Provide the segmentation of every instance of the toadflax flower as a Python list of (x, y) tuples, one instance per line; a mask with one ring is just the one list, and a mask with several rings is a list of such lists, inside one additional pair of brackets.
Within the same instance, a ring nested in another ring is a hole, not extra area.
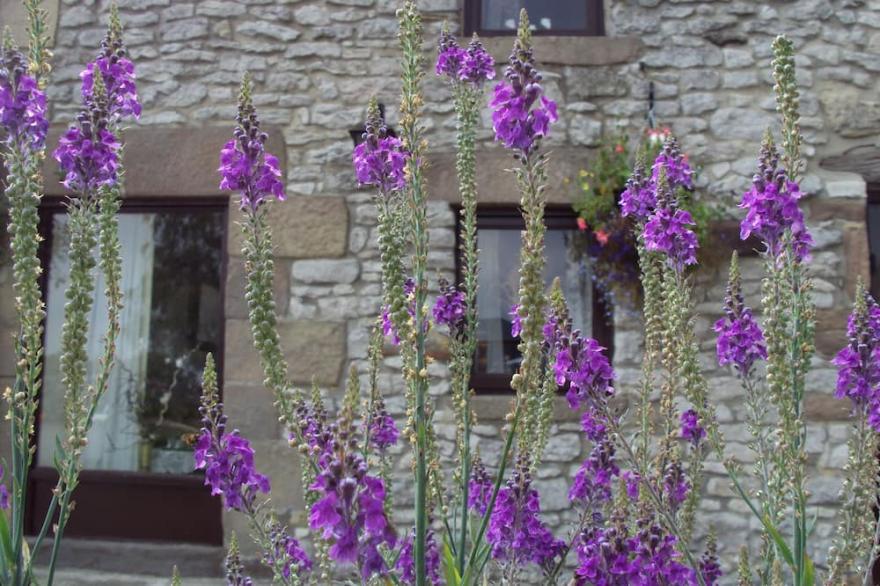
[[(396, 566), (401, 582), (409, 586), (416, 584), (414, 553), (414, 531), (411, 531), (404, 540)], [(432, 586), (438, 586), (443, 584), (440, 571), (440, 554), (434, 531), (429, 529), (426, 538), (426, 570), (428, 581)]]
[(548, 135), (551, 123), (558, 119), (556, 103), (543, 95), (542, 77), (535, 67), (535, 62), (532, 49), (528, 44), (528, 34), (522, 31), (528, 31), (528, 22), (524, 14), (521, 18), (521, 31), (514, 44), (514, 48), (505, 71), (505, 80), (495, 86), (493, 98), (490, 103), (493, 113), (492, 117), (496, 140), (503, 143), (505, 147), (516, 151), (525, 158), (536, 149), (541, 138)]
[(458, 73), (460, 80), (471, 84), (475, 86), (479, 86), (485, 81), (491, 80), (495, 78), (495, 63), (494, 59), (485, 49), (475, 33), (464, 54), (463, 60)]
[(880, 431), (880, 308), (870, 294), (860, 284), (854, 309), (848, 321), (847, 334), (848, 344), (838, 352), (833, 361), (838, 370), (838, 375), (835, 397), (840, 398), (849, 398), (857, 412), (867, 412), (868, 421), (875, 430)]
[(471, 474), (468, 484), (468, 509), (477, 513), (481, 516), (485, 515), (494, 488), (494, 484), (478, 454), (475, 454), (471, 466)]
[(638, 520), (639, 532), (631, 546), (634, 551), (634, 555), (631, 564), (631, 574), (629, 583), (635, 586), (651, 586), (665, 584), (673, 584), (681, 586), (694, 586), (697, 582), (693, 570), (684, 565), (680, 561), (682, 555), (676, 547), (677, 540), (654, 521), (653, 513), (648, 513)]
[(93, 93), (95, 71), (101, 72), (106, 92), (109, 117), (114, 120), (130, 117), (139, 118), (141, 111), (136, 89), (134, 63), (127, 57), (121, 33), (121, 25), (115, 12), (111, 16), (110, 28), (101, 43), (101, 52), (96, 60), (88, 64), (87, 68), (80, 74), (82, 85), (81, 93), (84, 100), (90, 99)]
[(666, 179), (670, 189), (674, 192), (680, 187), (689, 190), (693, 190), (693, 173), (687, 161), (687, 156), (682, 153), (675, 137), (670, 134), (665, 140), (654, 162), (652, 169), (652, 180), (655, 184), (659, 184), (659, 177), (661, 168), (665, 171)]
[(211, 487), (212, 495), (220, 495), (227, 510), (247, 511), (252, 505), (258, 493), (268, 493), (270, 489), (269, 479), (256, 471), (254, 460), (254, 452), (247, 439), (241, 437), (238, 431), (226, 432), (226, 417), (222, 411), (222, 404), (204, 404), (201, 408), (203, 426), (199, 434), (194, 452), (195, 468), (205, 470), (205, 484)]
[(264, 150), (268, 135), (260, 129), (260, 124), (251, 97), (251, 82), (247, 75), (242, 82), (235, 128), (233, 132), (234, 138), (226, 143), (221, 151), (219, 172), (222, 178), (219, 189), (239, 192), (241, 208), (255, 211), (269, 195), (279, 200), (285, 199), (278, 159)]
[(380, 394), (371, 405), (371, 412), (368, 419), (369, 423), (368, 435), (371, 446), (383, 452), (396, 443), (399, 436), (399, 432), (395, 424), (394, 420), (388, 412), (385, 405), (384, 400)]
[(46, 97), (35, 79), (27, 73), (27, 60), (22, 53), (8, 44), (0, 47), (0, 125), (7, 134), (6, 143), (10, 146), (16, 145), (18, 148), (37, 151), (43, 148), (48, 128), (48, 121), (46, 117)]
[(530, 563), (546, 568), (552, 564), (565, 545), (563, 541), (555, 539), (550, 531), (540, 520), (540, 500), (537, 490), (531, 486), (532, 480), (526, 459), (521, 457), (517, 463), (515, 470), (505, 486), (499, 491), (486, 535), (486, 540), (491, 546), (491, 554), (494, 559), (518, 566), (522, 566)]
[(758, 170), (753, 179), (752, 187), (744, 193), (739, 207), (746, 209), (746, 215), (741, 224), (741, 239), (745, 240), (754, 234), (764, 242), (767, 253), (776, 259), (783, 251), (785, 233), (790, 232), (792, 250), (798, 261), (808, 260), (812, 239), (805, 226), (803, 214), (797, 202), (803, 197), (798, 184), (787, 177), (784, 169), (779, 167), (779, 154), (768, 132), (763, 141), (758, 162)]
[(440, 279), (439, 283), (440, 289), (440, 293), (435, 302), (433, 309), (434, 322), (439, 325), (447, 325), (452, 335), (457, 336), (463, 333), (463, 329), (465, 324), (466, 310), (466, 302), (464, 293), (448, 283), (445, 279)]
[(84, 101), (84, 109), (78, 115), (76, 120), (62, 136), (53, 154), (65, 176), (62, 182), (66, 188), (81, 194), (92, 193), (100, 187), (116, 184), (119, 159), (120, 142), (109, 128), (107, 98), (103, 84), (98, 78), (93, 85), (93, 91)]
[(438, 45), (438, 55), (435, 67), (435, 73), (439, 76), (447, 76), (453, 81), (458, 80), (460, 70), (464, 60), (465, 50), (460, 47), (458, 42), (444, 25), (439, 38)]
[(9, 492), (7, 487), (3, 479), (5, 472), (4, 468), (2, 464), (0, 464), (0, 509), (4, 510), (9, 509), (10, 504), (9, 501)]
[(352, 158), (359, 186), (372, 186), (378, 188), (381, 194), (386, 195), (403, 189), (406, 184), (405, 167), (408, 156), (400, 139), (389, 135), (377, 103), (374, 98), (370, 103), (362, 142), (355, 147)]
[(278, 523), (273, 523), (269, 532), (269, 540), (272, 547), (263, 554), (266, 565), (273, 568), (280, 567), (280, 574), (288, 581), (293, 573), (309, 572), (312, 568), (312, 562), (298, 540), (288, 534), (286, 530)]
[(681, 437), (689, 442), (695, 447), (699, 444), (706, 435), (705, 429), (700, 425), (698, 413), (693, 409), (688, 409), (682, 413), (680, 417), (681, 427)]
[(696, 263), (696, 251), (698, 244), (696, 235), (690, 227), (695, 224), (691, 215), (688, 211), (678, 208), (677, 201), (671, 191), (665, 176), (665, 167), (661, 167), (656, 188), (656, 208), (646, 223), (644, 229), (644, 239), (646, 250), (661, 252), (666, 255), (668, 264), (680, 272), (688, 265)]
[(725, 316), (715, 323), (714, 329), (718, 335), (716, 348), (719, 366), (733, 365), (739, 375), (745, 378), (749, 376), (753, 364), (759, 359), (767, 359), (767, 351), (762, 330), (753, 316), (750, 308), (745, 305), (741, 290), (738, 259), (735, 253), (732, 259), (724, 309)]
[(615, 452), (613, 442), (606, 435), (594, 443), (591, 453), (581, 466), (576, 474), (568, 495), (570, 502), (581, 501), (593, 506), (611, 499), (613, 479), (620, 475), (620, 470), (616, 463), (614, 456)]

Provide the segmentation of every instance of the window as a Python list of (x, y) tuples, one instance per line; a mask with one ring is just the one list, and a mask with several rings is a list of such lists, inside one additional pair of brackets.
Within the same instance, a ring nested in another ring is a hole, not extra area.
[(539, 34), (566, 35), (602, 35), (604, 31), (603, 22), (602, 0), (465, 0), (465, 28), (467, 33), (476, 32), (484, 36), (515, 34), (521, 9), (526, 8), (534, 33)]
[[(115, 364), (106, 393), (99, 403), (82, 460), (84, 471), (77, 497), (79, 513), (71, 518), (72, 534), (151, 538), (172, 538), (179, 529), (173, 519), (157, 521), (175, 494), (179, 505), (205, 511), (214, 517), (219, 531), (219, 512), (202, 484), (201, 474), (193, 473), (192, 449), (186, 438), (200, 428), (199, 404), (202, 372), (208, 351), (222, 361), (224, 316), (223, 311), (227, 202), (223, 201), (182, 201), (174, 203), (135, 201), (124, 203), (119, 219), (122, 270), (123, 310)], [(64, 392), (59, 369), (62, 329), (69, 267), (67, 252), (67, 215), (59, 200), (43, 209), (44, 265), (48, 267), (44, 288), (46, 303), (44, 378), (38, 427), (34, 498), (47, 501), (47, 484), (54, 481), (53, 457), (55, 438), (64, 429)], [(95, 369), (107, 321), (103, 281), (98, 271), (96, 295), (88, 336), (89, 369)], [(149, 492), (137, 506), (149, 518), (141, 527), (127, 520), (131, 507), (114, 514), (114, 506), (131, 502), (134, 491)], [(216, 541), (217, 535), (201, 535), (191, 528), (182, 533), (194, 541)], [(89, 515), (89, 504), (100, 508), (103, 514)], [(102, 522), (102, 527), (89, 526), (89, 522)]]
[(880, 297), (880, 184), (868, 184), (867, 189), (867, 224), (870, 264), (870, 273), (871, 277), (870, 290), (875, 299)]
[[(477, 305), (479, 320), (477, 335), (477, 346), (472, 377), (472, 386), (478, 392), (510, 392), (510, 377), (518, 369), (521, 358), (517, 348), (518, 340), (511, 335), (510, 308), (517, 300), (520, 239), (523, 225), (519, 211), (514, 208), (481, 209), (478, 213), (478, 228), (479, 266)], [(577, 229), (575, 217), (570, 208), (547, 208), (546, 215), (545, 255), (547, 259), (545, 279), (548, 289), (554, 278), (559, 277), (566, 297), (575, 327), (597, 338), (600, 343), (612, 352), (610, 322), (603, 300), (594, 287), (587, 261), (585, 235)]]

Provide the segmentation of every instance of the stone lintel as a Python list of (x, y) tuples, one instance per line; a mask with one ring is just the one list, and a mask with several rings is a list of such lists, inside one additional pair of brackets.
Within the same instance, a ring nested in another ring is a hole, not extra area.
[[(191, 127), (139, 126), (135, 125), (126, 130), (123, 137), (125, 145), (123, 161), (125, 168), (124, 197), (203, 197), (230, 196), (229, 192), (219, 190), (219, 153), (225, 143), (232, 138), (232, 125)], [(47, 139), (47, 156), (43, 168), (46, 195), (67, 195), (68, 191), (60, 184), (60, 174), (57, 163), (51, 155), (66, 127), (53, 126)], [(264, 130), (270, 135), (265, 149), (278, 157), (283, 181), (286, 174), (286, 149), (280, 129), (266, 126)]]
[[(532, 44), (542, 64), (554, 64), (588, 66), (600, 66), (633, 62), (637, 60), (642, 51), (643, 45), (641, 40), (637, 37), (626, 36), (618, 37), (594, 36), (550, 36), (538, 35), (533, 37)], [(513, 36), (494, 36), (492, 37), (481, 37), (481, 41), (498, 63), (506, 63), (513, 44)]]

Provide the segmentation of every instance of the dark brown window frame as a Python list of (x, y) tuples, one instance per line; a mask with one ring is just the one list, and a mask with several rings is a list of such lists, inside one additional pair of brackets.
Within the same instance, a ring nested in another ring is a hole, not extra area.
[[(514, 230), (521, 231), (524, 225), (519, 208), (508, 205), (479, 206), (477, 213), (477, 233), (481, 228)], [(607, 349), (607, 354), (613, 361), (614, 347), (614, 331), (608, 308), (602, 295), (594, 283), (593, 290), (593, 316), (602, 316), (602, 319), (594, 319), (592, 336)], [(478, 394), (509, 394), (513, 392), (510, 386), (510, 376), (505, 374), (487, 373), (471, 372), (470, 386)], [(568, 206), (549, 205), (545, 210), (545, 225), (547, 229), (578, 230), (575, 212)], [(462, 281), (461, 235), (460, 226), (461, 218), (460, 205), (454, 206), (456, 214), (456, 243), (455, 268), (457, 283)]]
[[(74, 497), (77, 512), (71, 516), (65, 535), (81, 537), (184, 542), (219, 545), (223, 543), (222, 513), (220, 500), (210, 494), (201, 473), (188, 475), (119, 471), (83, 470)], [(144, 197), (124, 199), (119, 213), (215, 211), (223, 213), (223, 251), (220, 271), (221, 307), (225, 307), (224, 300), (227, 276), (228, 197)], [(25, 513), (25, 531), (31, 535), (38, 534), (59, 475), (53, 467), (37, 466), (35, 454), (27, 490), (27, 505)], [(66, 198), (45, 196), (40, 207), (40, 232), (44, 237), (40, 250), (42, 267), (41, 286), (45, 304), (51, 249), (51, 219), (53, 214), (64, 211)], [(223, 361), (225, 349), (225, 316), (221, 316), (220, 333), (221, 347), (217, 357), (219, 389), (223, 388)], [(39, 432), (39, 412), (36, 432)]]
[[(587, 19), (586, 28), (579, 30), (534, 30), (533, 34), (537, 36), (601, 36), (605, 35), (604, 18), (604, 9), (602, 0), (572, 0), (586, 3)], [(463, 28), (466, 37), (476, 33), (482, 37), (499, 36), (515, 36), (516, 31), (482, 29), (482, 0), (464, 0), (463, 13)]]

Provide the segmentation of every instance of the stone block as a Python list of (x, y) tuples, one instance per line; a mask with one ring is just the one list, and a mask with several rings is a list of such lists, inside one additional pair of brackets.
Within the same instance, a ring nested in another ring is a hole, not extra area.
[(821, 355), (827, 358), (833, 357), (846, 343), (846, 329), (849, 309), (821, 309), (816, 311), (816, 324), (815, 343), (817, 352)]
[(844, 228), (843, 235), (845, 262), (844, 274), (846, 291), (849, 299), (854, 299), (857, 280), (861, 278), (866, 285), (871, 283), (870, 253), (868, 243), (867, 229), (865, 224), (852, 224)]
[(360, 271), (359, 261), (353, 258), (339, 259), (301, 260), (293, 262), (292, 271), (293, 281), (298, 284), (303, 283), (309, 284), (322, 283), (352, 283), (356, 281)]
[(0, 377), (13, 377), (15, 373), (14, 330), (4, 328), (0, 330)]
[(843, 220), (855, 222), (865, 222), (866, 208), (864, 200), (850, 199), (833, 199), (820, 197), (809, 199), (809, 221), (814, 222), (829, 220)]
[(835, 398), (833, 392), (834, 388), (828, 388), (806, 393), (804, 400), (804, 411), (806, 420), (811, 421), (846, 421), (850, 419), (851, 415), (851, 407), (849, 401)]
[(239, 429), (243, 435), (252, 441), (261, 440), (276, 440), (280, 438), (281, 427), (278, 421), (278, 413), (274, 403), (274, 397), (271, 391), (263, 385), (250, 385), (228, 384), (222, 389), (222, 398), (224, 405), (224, 412), (228, 416), (230, 427)]

